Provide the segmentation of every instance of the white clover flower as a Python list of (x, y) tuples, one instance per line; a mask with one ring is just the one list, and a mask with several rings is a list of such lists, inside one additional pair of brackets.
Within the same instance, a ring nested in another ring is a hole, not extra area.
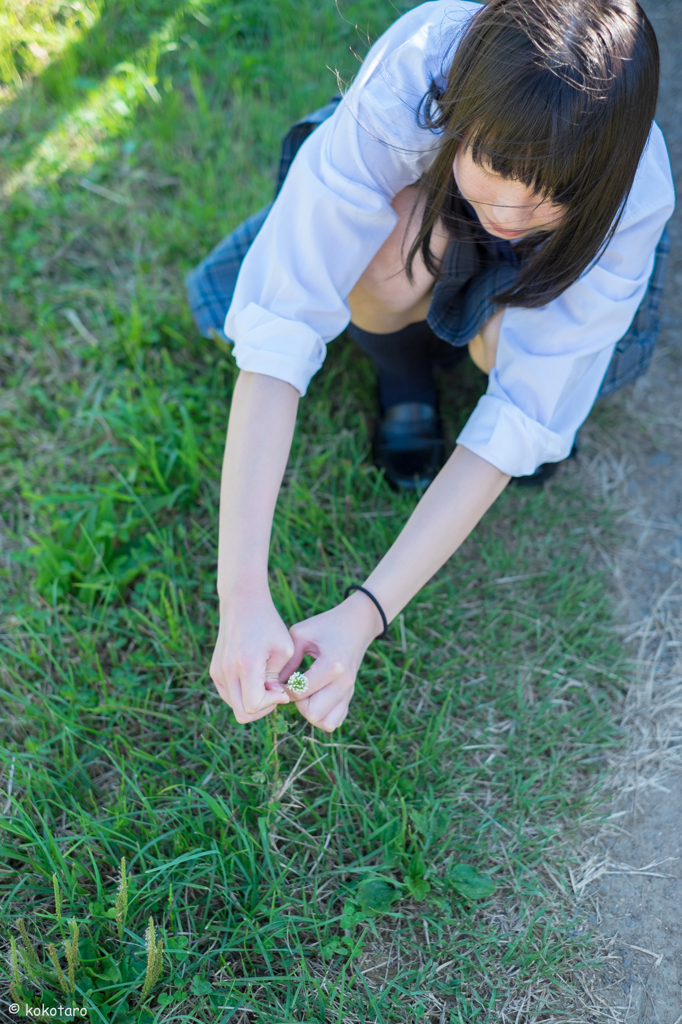
[(297, 694), (303, 694), (308, 690), (309, 684), (308, 678), (302, 673), (296, 670), (289, 678), (286, 685), (293, 692)]

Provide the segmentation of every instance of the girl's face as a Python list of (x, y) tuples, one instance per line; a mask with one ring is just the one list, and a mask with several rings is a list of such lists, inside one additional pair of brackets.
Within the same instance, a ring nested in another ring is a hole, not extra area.
[(543, 200), (523, 183), (505, 178), (494, 172), (485, 162), (481, 167), (473, 161), (471, 149), (465, 141), (459, 146), (453, 165), (454, 176), (461, 195), (474, 209), (482, 225), (487, 232), (499, 238), (514, 240), (541, 230), (552, 230), (558, 226), (565, 213), (564, 208), (547, 199)]

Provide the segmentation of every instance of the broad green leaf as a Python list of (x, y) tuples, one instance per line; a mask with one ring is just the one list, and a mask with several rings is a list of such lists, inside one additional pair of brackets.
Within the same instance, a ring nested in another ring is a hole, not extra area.
[(103, 962), (103, 968), (98, 975), (100, 979), (110, 982), (118, 983), (121, 979), (121, 973), (119, 968), (115, 961), (111, 957), (107, 957)]
[(450, 883), (456, 891), (468, 899), (481, 899), (490, 896), (496, 889), (495, 883), (487, 876), (478, 873), (476, 869), (466, 864), (456, 864), (449, 876)]
[(369, 911), (375, 913), (383, 913), (389, 910), (391, 903), (400, 898), (400, 893), (394, 886), (382, 879), (370, 877), (362, 880), (354, 894), (354, 898), (363, 911)]
[(418, 901), (425, 899), (431, 888), (430, 883), (422, 878), (417, 878), (407, 877), (406, 882), (408, 891), (413, 898)]
[(418, 879), (422, 878), (426, 871), (426, 865), (421, 851), (417, 851), (410, 861), (408, 872), (409, 876), (414, 879)]

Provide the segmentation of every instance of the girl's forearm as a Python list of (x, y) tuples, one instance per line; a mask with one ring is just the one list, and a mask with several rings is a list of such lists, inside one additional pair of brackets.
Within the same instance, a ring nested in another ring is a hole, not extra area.
[(290, 384), (266, 375), (241, 371), (234, 390), (228, 428), (221, 483), (218, 571), (218, 592), (221, 602), (230, 600), (237, 592), (267, 588), (268, 554), (275, 506), (289, 455), (295, 425), (299, 394)]
[[(509, 482), (510, 477), (464, 447), (459, 446), (424, 495), (398, 538), (365, 583), (383, 607), (390, 622), (431, 577), (456, 551)], [(372, 614), (372, 606), (364, 595), (356, 591), (350, 600), (367, 602), (367, 615)]]

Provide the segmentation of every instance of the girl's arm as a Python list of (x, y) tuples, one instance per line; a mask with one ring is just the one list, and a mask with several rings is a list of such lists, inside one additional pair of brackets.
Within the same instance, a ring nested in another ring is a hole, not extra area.
[(287, 462), (294, 430), (299, 396), (298, 391), (288, 383), (262, 374), (242, 371), (235, 386), (231, 408), (221, 483), (218, 571), (218, 590), (220, 609), (220, 629), (211, 665), (211, 676), (221, 696), (231, 706), (238, 721), (242, 723), (253, 721), (271, 712), (277, 704), (290, 702), (288, 695), (277, 681), (282, 668), (292, 655), (293, 642), (271, 599), (267, 572), (270, 538), (275, 505)]
[[(511, 477), (462, 446), (456, 448), (443, 469), (425, 493), (397, 540), (364, 584), (380, 603), (390, 622), (459, 547), (506, 486)], [(354, 688), (356, 674), (368, 645), (383, 630), (378, 610), (366, 595), (356, 591), (337, 607), (294, 626), (291, 630), (295, 645), (294, 654), (281, 673), (284, 680), (300, 663), (305, 653), (317, 658), (306, 674), (310, 684), (308, 694), (298, 699), (299, 710), (312, 723), (330, 732), (337, 727), (346, 716)]]

